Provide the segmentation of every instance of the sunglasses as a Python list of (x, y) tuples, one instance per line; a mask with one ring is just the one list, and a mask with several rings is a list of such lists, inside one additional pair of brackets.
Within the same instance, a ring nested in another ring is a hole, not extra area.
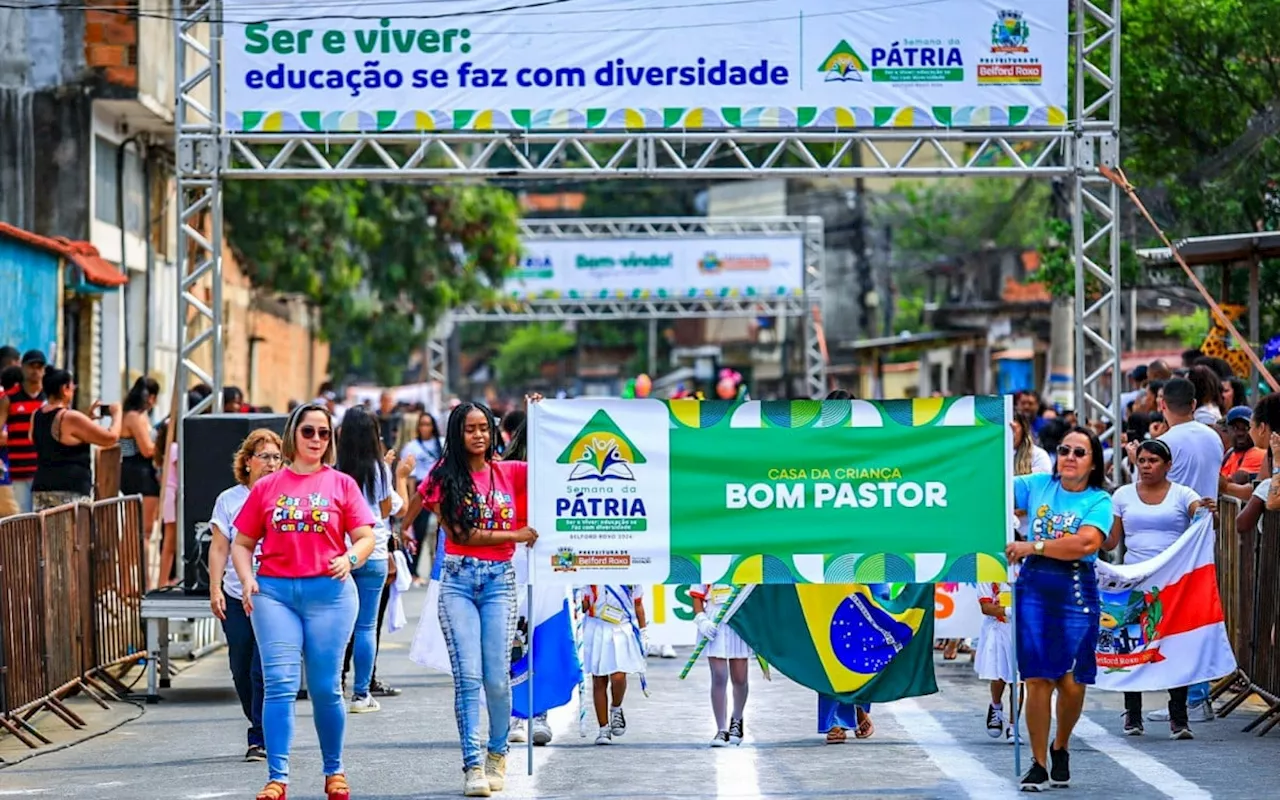
[(1059, 445), (1056, 450), (1059, 457), (1073, 456), (1078, 459), (1083, 459), (1089, 455), (1089, 450), (1081, 447), (1072, 448), (1065, 445)]
[(331, 435), (331, 430), (327, 428), (317, 428), (310, 425), (299, 427), (298, 432), (304, 439), (310, 440), (317, 438), (323, 441), (328, 441)]

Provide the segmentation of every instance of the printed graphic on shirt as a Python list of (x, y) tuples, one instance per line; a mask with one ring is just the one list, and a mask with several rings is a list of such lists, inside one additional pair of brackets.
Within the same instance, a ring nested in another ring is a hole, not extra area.
[(312, 493), (306, 498), (292, 497), (283, 493), (277, 498), (272, 516), (272, 526), (275, 531), (282, 533), (325, 533), (333, 514), (337, 513), (336, 509), (331, 509), (330, 499), (318, 493)]
[(471, 529), (509, 531), (514, 529), (516, 518), (515, 499), (510, 495), (495, 489), (484, 495), (469, 493), (464, 497), (462, 511), (465, 519), (471, 521)]
[(1054, 540), (1076, 534), (1083, 521), (1081, 517), (1073, 513), (1065, 513), (1051, 514), (1051, 508), (1046, 504), (1042, 504), (1037, 510), (1031, 525), (1031, 536), (1033, 540)]

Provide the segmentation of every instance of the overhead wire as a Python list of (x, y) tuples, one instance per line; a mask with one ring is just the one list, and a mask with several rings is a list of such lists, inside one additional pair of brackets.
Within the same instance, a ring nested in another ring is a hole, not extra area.
[[(238, 25), (335, 21), (364, 21), (395, 20), (420, 21), (512, 15), (528, 11), (539, 11), (535, 16), (565, 15), (580, 16), (590, 14), (664, 11), (771, 3), (778, 0), (688, 0), (682, 3), (621, 8), (575, 8), (570, 10), (545, 12), (540, 10), (584, 0), (537, 0), (494, 8), (430, 13), (393, 14), (296, 14), (276, 16), (257, 16), (265, 8), (313, 10), (317, 4), (297, 2), (254, 3), (252, 16), (246, 11), (233, 17), (223, 15), (180, 16), (165, 12), (145, 11), (138, 7), (112, 8), (64, 2), (42, 2), (24, 3), (19, 0), (0, 0), (0, 9), (25, 10), (90, 11), (111, 13), (137, 19), (143, 18), (179, 22), (203, 22)], [(781, 16), (699, 23), (686, 23), (645, 27), (560, 30), (516, 30), (499, 32), (511, 35), (562, 35), (578, 33), (650, 32), (737, 26), (796, 20), (795, 13)], [(847, 16), (873, 11), (936, 5), (947, 0), (903, 0), (804, 15), (805, 19)], [(375, 0), (378, 7), (420, 5), (424, 0)]]

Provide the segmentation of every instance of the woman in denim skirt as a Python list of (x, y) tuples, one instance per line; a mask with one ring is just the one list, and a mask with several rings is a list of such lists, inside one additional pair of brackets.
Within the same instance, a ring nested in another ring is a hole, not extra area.
[[(461, 403), (449, 416), (443, 454), (420, 489), (423, 507), (436, 514), (445, 533), (444, 562), (440, 571), (440, 621), (449, 652), (455, 687), (455, 711), (462, 748), (465, 797), (485, 797), (504, 788), (512, 700), (509, 675), (511, 646), (516, 622), (515, 575), (512, 560), (517, 543), (534, 544), (538, 534), (527, 526), (527, 462), (495, 460), (496, 423), (490, 410), (481, 404)], [(487, 742), (480, 729), (480, 698), (482, 685), (488, 714)]]
[[(1113, 505), (1104, 487), (1105, 469), (1100, 442), (1094, 432), (1080, 426), (1068, 432), (1056, 449), (1057, 461), (1054, 474), (1029, 474), (1014, 478), (1014, 506), (1029, 517), (1027, 540), (1009, 543), (1006, 554), (1011, 563), (1024, 562), (1016, 584), (1014, 619), (1018, 666), (1027, 688), (1027, 725), (1034, 762), (1020, 784), (1023, 791), (1041, 791), (1049, 786), (1066, 787), (1070, 782), (1068, 742), (1083, 709), (1086, 685), (1095, 683), (1096, 669), (1095, 653), (1099, 634), (1100, 609), (1094, 562), (1112, 524)], [(1056, 690), (1058, 726), (1052, 748), (1049, 741), (1051, 721), (1050, 707)]]

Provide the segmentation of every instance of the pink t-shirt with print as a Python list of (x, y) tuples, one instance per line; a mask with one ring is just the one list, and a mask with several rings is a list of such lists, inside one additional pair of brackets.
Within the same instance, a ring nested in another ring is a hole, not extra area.
[(262, 543), (258, 574), (265, 577), (303, 578), (329, 575), (329, 562), (346, 552), (345, 535), (354, 529), (374, 525), (374, 519), (357, 484), (350, 476), (326, 466), (316, 473), (301, 475), (287, 468), (258, 480), (233, 524), (237, 532)]
[[(527, 525), (527, 462), (497, 460), (481, 471), (471, 473), (477, 496), (466, 499), (466, 505), (478, 505), (475, 530), (516, 531)], [(468, 556), (484, 560), (505, 561), (513, 559), (515, 543), (509, 543), (478, 546), (458, 543), (446, 535), (445, 554)], [(437, 512), (442, 495), (441, 487), (428, 477), (418, 488), (425, 507)]]

